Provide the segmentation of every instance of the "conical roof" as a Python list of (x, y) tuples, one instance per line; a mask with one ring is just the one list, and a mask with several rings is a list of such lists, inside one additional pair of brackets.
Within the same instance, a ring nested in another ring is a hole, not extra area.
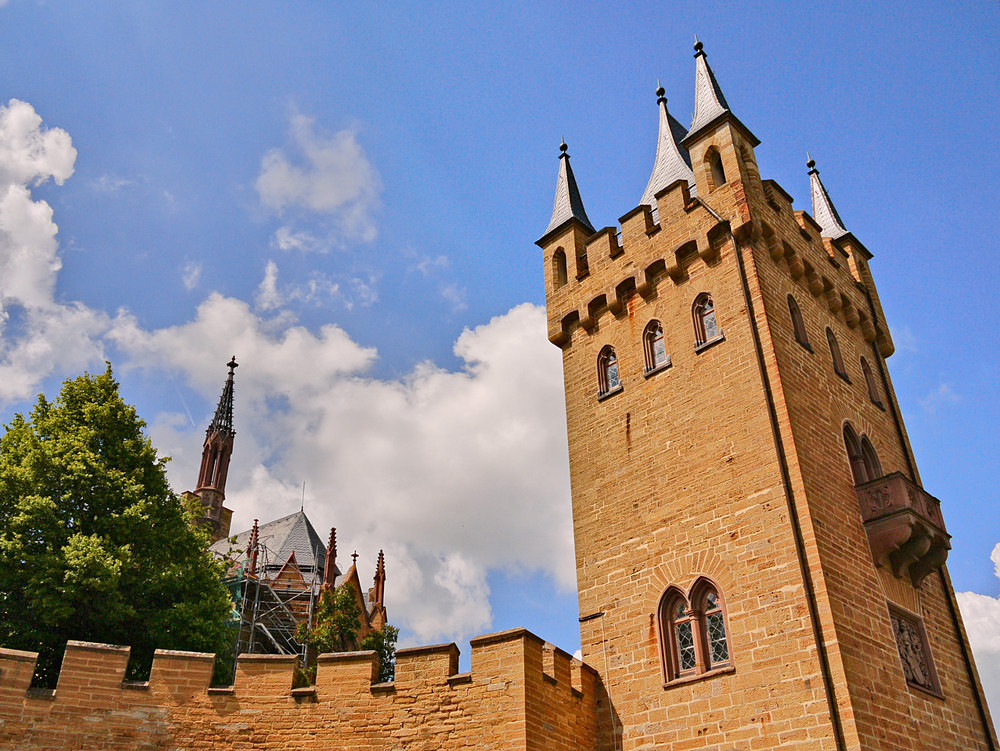
[(695, 180), (690, 164), (690, 158), (686, 151), (679, 145), (685, 134), (683, 126), (669, 113), (663, 87), (658, 87), (657, 91), (659, 110), (659, 129), (656, 156), (652, 173), (640, 203), (656, 209), (655, 195), (679, 180), (686, 180), (693, 195), (695, 191)]
[(752, 146), (758, 145), (759, 141), (732, 112), (707, 60), (707, 56), (700, 41), (694, 44), (696, 64), (695, 99), (695, 109), (693, 119), (684, 141), (689, 142), (695, 134), (727, 115), (740, 129), (749, 140)]
[(567, 151), (568, 147), (565, 142), (560, 145), (560, 161), (553, 212), (550, 222), (544, 234), (548, 234), (571, 219), (575, 219), (592, 233), (595, 231), (585, 211), (576, 181), (570, 163)]
[(807, 164), (809, 171), (811, 187), (812, 209), (813, 218), (821, 228), (821, 236), (837, 240), (848, 233), (820, 178), (819, 171), (815, 166), (815, 161), (809, 158)]

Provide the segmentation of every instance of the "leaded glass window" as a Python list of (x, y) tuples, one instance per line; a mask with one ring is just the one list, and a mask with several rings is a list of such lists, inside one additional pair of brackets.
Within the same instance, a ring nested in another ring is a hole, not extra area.
[(674, 626), (678, 660), (678, 672), (683, 672), (694, 669), (697, 663), (694, 634), (691, 620), (685, 609), (685, 604), (679, 601), (676, 606), (674, 617)]
[(647, 326), (644, 333), (644, 344), (646, 364), (646, 372), (654, 371), (669, 364), (663, 328), (660, 322), (653, 320)]
[(721, 330), (719, 326), (713, 299), (709, 294), (703, 293), (696, 298), (693, 311), (696, 339), (696, 344), (700, 345), (721, 337)]
[(715, 592), (709, 592), (706, 597), (705, 616), (706, 633), (709, 650), (710, 661), (713, 666), (722, 663), (728, 662), (729, 654), (724, 619), (721, 607)]
[(606, 395), (622, 387), (621, 383), (617, 358), (614, 348), (610, 346), (607, 346), (602, 349), (598, 359), (598, 377), (599, 395)]

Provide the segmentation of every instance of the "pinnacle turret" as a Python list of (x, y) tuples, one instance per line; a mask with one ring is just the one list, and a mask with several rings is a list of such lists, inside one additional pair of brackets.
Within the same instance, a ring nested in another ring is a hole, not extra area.
[(819, 171), (815, 166), (815, 161), (807, 156), (811, 187), (812, 209), (813, 218), (821, 228), (823, 237), (838, 239), (848, 233), (819, 176)]
[(564, 141), (560, 146), (560, 163), (554, 204), (552, 216), (545, 234), (551, 232), (573, 218), (581, 223), (591, 234), (595, 231), (585, 211), (576, 181), (569, 160), (568, 147)]
[(695, 182), (688, 155), (679, 145), (685, 134), (683, 126), (669, 114), (665, 92), (661, 85), (656, 90), (659, 112), (659, 129), (656, 156), (652, 173), (640, 203), (656, 209), (655, 195), (679, 180), (685, 180), (690, 187), (691, 193), (695, 193)]
[(704, 51), (702, 42), (696, 40), (694, 47), (696, 64), (695, 99), (695, 110), (690, 129), (684, 139), (685, 144), (689, 145), (690, 141), (694, 136), (707, 127), (726, 117), (731, 118), (749, 138), (752, 146), (758, 145), (759, 141), (732, 113), (712, 70), (707, 61), (707, 55)]

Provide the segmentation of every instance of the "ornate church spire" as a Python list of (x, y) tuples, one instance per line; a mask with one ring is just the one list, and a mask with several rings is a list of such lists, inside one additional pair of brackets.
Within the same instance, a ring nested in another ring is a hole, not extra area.
[(656, 156), (652, 173), (640, 203), (656, 209), (655, 195), (679, 180), (685, 180), (689, 185), (693, 194), (695, 187), (694, 176), (686, 152), (682, 152), (679, 142), (685, 136), (685, 131), (678, 121), (669, 114), (667, 107), (667, 101), (663, 87), (658, 85), (656, 92), (659, 109), (659, 129)]
[(576, 181), (569, 161), (568, 146), (564, 141), (560, 146), (560, 163), (553, 212), (549, 225), (545, 232), (546, 235), (573, 218), (579, 222), (591, 233), (595, 231), (585, 211)]
[(385, 574), (384, 553), (380, 549), (374, 579), (374, 602), (379, 606), (383, 605), (384, 597)]
[(822, 230), (822, 236), (834, 239), (840, 238), (848, 233), (819, 176), (819, 171), (815, 166), (815, 161), (807, 154), (807, 165), (809, 172), (811, 187), (812, 209), (813, 218)]
[(207, 429), (198, 481), (194, 493), (199, 497), (204, 508), (204, 519), (211, 529), (213, 542), (229, 535), (232, 511), (223, 506), (228, 469), (232, 452), (235, 433), (233, 426), (234, 372), (238, 365), (234, 355), (228, 364), (229, 373), (221, 395), (214, 418)]

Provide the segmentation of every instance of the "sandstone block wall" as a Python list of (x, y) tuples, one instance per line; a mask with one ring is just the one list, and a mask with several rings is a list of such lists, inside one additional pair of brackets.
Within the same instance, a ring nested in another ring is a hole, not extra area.
[(598, 684), (594, 671), (521, 628), (480, 637), (472, 641), (471, 672), (457, 674), (458, 648), (453, 644), (399, 650), (395, 682), (377, 684), (377, 659), (372, 651), (320, 656), (315, 687), (291, 690), (294, 657), (242, 655), (233, 687), (209, 689), (213, 660), (212, 655), (167, 651), (156, 653), (149, 683), (123, 684), (129, 648), (70, 641), (55, 692), (29, 691), (35, 654), (0, 649), (0, 747), (19, 749), (160, 748), (210, 749), (233, 748), (398, 750), (467, 749), (586, 749), (596, 747)]

